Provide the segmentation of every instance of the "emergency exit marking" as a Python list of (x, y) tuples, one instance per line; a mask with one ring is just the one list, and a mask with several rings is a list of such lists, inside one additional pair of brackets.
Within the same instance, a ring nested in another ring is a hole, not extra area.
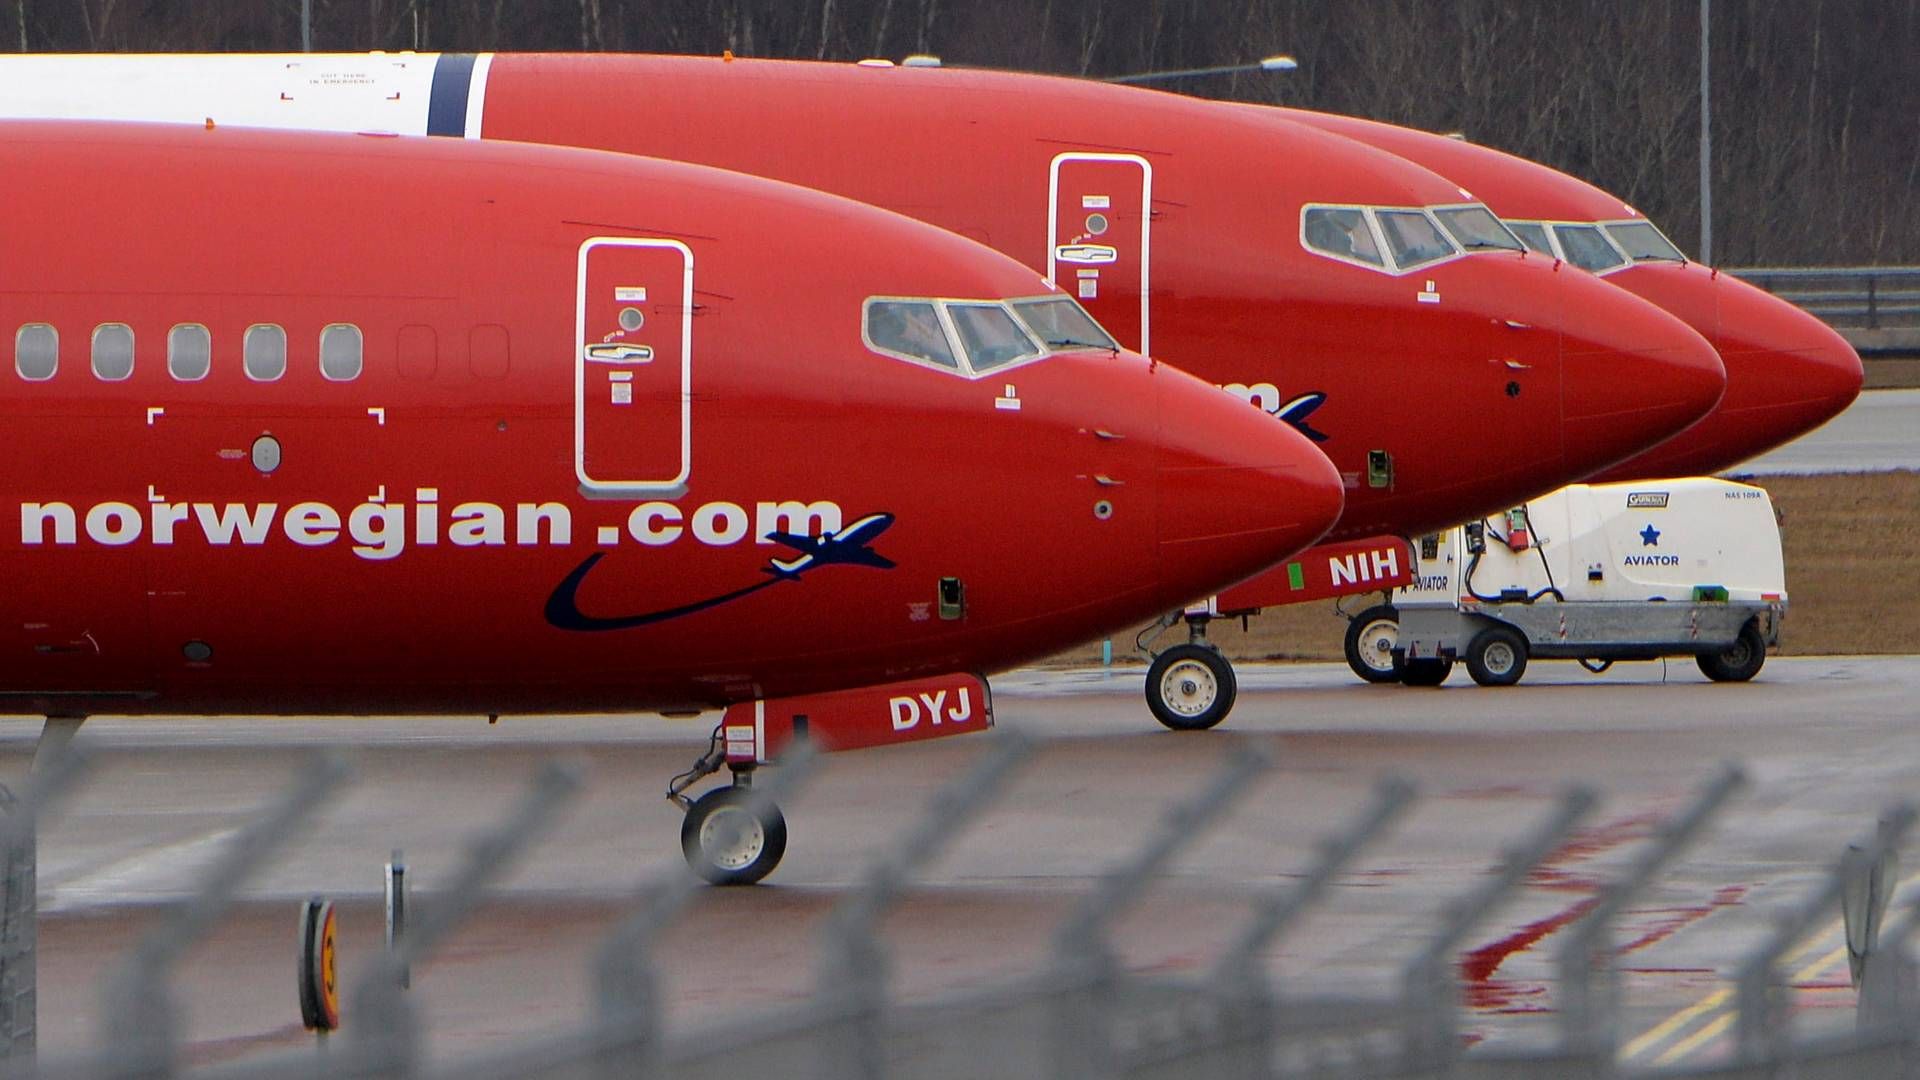
[(629, 405), (633, 402), (632, 384), (625, 382), (616, 382), (611, 384), (611, 405)]
[(1082, 200), (1083, 209), (1109, 209), (1111, 205), (1111, 198), (1107, 195), (1083, 195)]
[(1097, 299), (1097, 292), (1098, 282), (1097, 278), (1083, 278), (1078, 281), (1078, 299)]
[(614, 288), (614, 298), (616, 302), (625, 303), (636, 303), (645, 302), (647, 298), (647, 289), (643, 286), (625, 286)]

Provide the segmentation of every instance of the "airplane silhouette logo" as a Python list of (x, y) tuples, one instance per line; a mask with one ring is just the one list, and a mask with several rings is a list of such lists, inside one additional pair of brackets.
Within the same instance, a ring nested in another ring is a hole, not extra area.
[(598, 551), (588, 557), (551, 592), (544, 610), (547, 623), (559, 629), (581, 632), (605, 632), (651, 625), (690, 615), (744, 598), (767, 587), (785, 582), (796, 582), (819, 567), (834, 565), (860, 566), (875, 569), (893, 569), (897, 564), (871, 549), (870, 544), (895, 522), (893, 513), (870, 514), (838, 530), (810, 536), (779, 532), (767, 533), (767, 539), (795, 550), (791, 558), (773, 558), (761, 571), (769, 576), (742, 588), (694, 602), (643, 613), (608, 617), (588, 615), (579, 609), (577, 596), (583, 582), (606, 553)]
[(1327, 395), (1322, 392), (1309, 392), (1292, 399), (1275, 412), (1275, 416), (1291, 425), (1309, 440), (1318, 443), (1328, 441), (1328, 435), (1313, 428), (1306, 419), (1326, 401)]
[(783, 579), (796, 579), (802, 574), (819, 566), (840, 564), (864, 566), (879, 569), (893, 569), (896, 563), (873, 551), (868, 545), (894, 522), (893, 514), (878, 513), (869, 515), (837, 531), (824, 532), (821, 536), (804, 536), (781, 532), (767, 533), (767, 539), (794, 549), (798, 554), (792, 559), (771, 559), (764, 571)]

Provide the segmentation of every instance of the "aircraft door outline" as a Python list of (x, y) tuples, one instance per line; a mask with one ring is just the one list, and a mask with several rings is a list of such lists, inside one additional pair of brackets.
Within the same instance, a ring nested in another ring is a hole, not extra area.
[(593, 499), (683, 493), (691, 472), (691, 345), (694, 257), (687, 245), (672, 239), (599, 236), (584, 240), (578, 252), (574, 370), (574, 468), (582, 493)]
[[(1079, 182), (1067, 185), (1075, 190), (1062, 205), (1062, 169), (1076, 164), (1133, 165), (1139, 168), (1138, 200), (1139, 228), (1137, 256), (1139, 267), (1139, 341), (1126, 342), (1124, 326), (1108, 328), (1123, 345), (1149, 355), (1150, 233), (1152, 210), (1152, 164), (1142, 156), (1128, 153), (1067, 152), (1056, 155), (1050, 165), (1048, 208), (1047, 281), (1077, 298), (1098, 318), (1099, 282), (1105, 269), (1118, 268), (1137, 255), (1121, 247), (1128, 240), (1108, 231), (1094, 236), (1087, 223), (1097, 217), (1105, 221), (1131, 202), (1134, 192), (1131, 185), (1107, 190), (1104, 180), (1094, 186), (1104, 189), (1099, 192), (1078, 193)], [(1058, 278), (1061, 265), (1068, 268), (1074, 280), (1063, 285)]]

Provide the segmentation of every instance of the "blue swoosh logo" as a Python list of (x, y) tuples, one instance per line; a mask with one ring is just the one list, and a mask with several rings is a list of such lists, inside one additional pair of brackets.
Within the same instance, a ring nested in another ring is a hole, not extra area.
[(896, 565), (867, 546), (895, 522), (892, 513), (871, 514), (840, 530), (809, 537), (774, 532), (769, 538), (796, 551), (792, 559), (772, 559), (762, 570), (768, 577), (738, 589), (678, 606), (640, 613), (608, 617), (588, 615), (580, 610), (577, 599), (581, 586), (606, 553), (598, 551), (585, 559), (556, 586), (545, 604), (546, 622), (559, 629), (580, 632), (605, 632), (635, 628), (665, 622), (731, 603), (783, 582), (799, 582), (806, 573), (825, 565), (852, 565), (891, 570)]

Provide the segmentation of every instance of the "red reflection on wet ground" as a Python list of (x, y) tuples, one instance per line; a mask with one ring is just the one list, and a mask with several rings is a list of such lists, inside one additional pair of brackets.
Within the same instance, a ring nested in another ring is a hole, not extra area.
[(1508, 956), (1531, 947), (1552, 932), (1579, 919), (1597, 904), (1599, 898), (1590, 896), (1562, 911), (1530, 923), (1509, 935), (1465, 954), (1460, 965), (1465, 984), (1465, 1001), (1471, 1008), (1501, 1013), (1548, 1012), (1552, 1008), (1546, 1004), (1523, 1004), (1527, 999), (1545, 997), (1545, 986), (1536, 983), (1519, 984), (1493, 979), (1493, 975)]
[[(1569, 867), (1653, 834), (1663, 816), (1650, 813), (1623, 818), (1578, 833), (1528, 875), (1527, 884), (1537, 889), (1584, 894), (1582, 898), (1565, 909), (1532, 922), (1499, 939), (1465, 953), (1460, 962), (1466, 1005), (1477, 1011), (1504, 1014), (1549, 1013), (1553, 1011), (1545, 983), (1494, 978), (1508, 957), (1533, 947), (1549, 935), (1585, 916), (1598, 902), (1599, 876)], [(1749, 885), (1722, 886), (1706, 904), (1669, 908), (1635, 909), (1627, 914), (1646, 929), (1616, 951), (1616, 955), (1624, 956), (1663, 940), (1721, 908), (1743, 903)], [(1644, 974), (1713, 974), (1703, 969), (1629, 969)]]
[(1742, 884), (1720, 887), (1707, 904), (1671, 908), (1635, 909), (1628, 913), (1634, 917), (1653, 916), (1651, 923), (1641, 935), (1617, 949), (1620, 955), (1629, 954), (1669, 938), (1680, 930), (1699, 921), (1720, 908), (1738, 905), (1743, 901), (1749, 886)]

